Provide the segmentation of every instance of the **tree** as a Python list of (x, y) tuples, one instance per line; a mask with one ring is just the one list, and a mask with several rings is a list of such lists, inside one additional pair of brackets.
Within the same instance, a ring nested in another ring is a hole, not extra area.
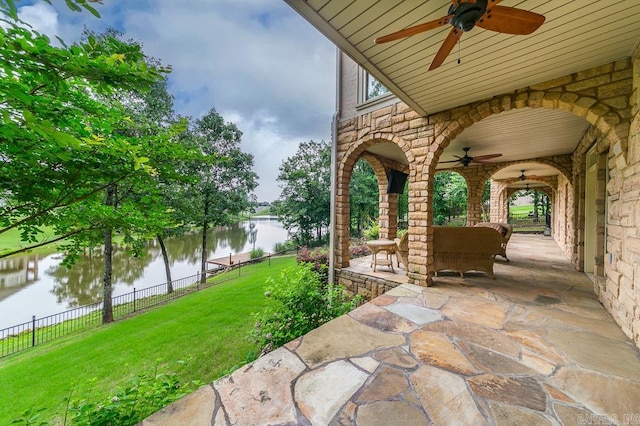
[(190, 161), (184, 166), (189, 170), (188, 174), (196, 177), (197, 181), (181, 188), (179, 198), (175, 200), (180, 203), (179, 211), (184, 212), (186, 222), (202, 228), (201, 267), (201, 283), (206, 282), (207, 238), (210, 227), (230, 224), (238, 214), (248, 211), (256, 202), (255, 197), (252, 193), (256, 186), (258, 177), (253, 170), (253, 156), (240, 150), (240, 145), (242, 133), (235, 124), (227, 122), (212, 108), (208, 114), (197, 120), (190, 130), (183, 137), (184, 144), (195, 148), (205, 156), (207, 161)]
[[(80, 12), (84, 9), (88, 11), (97, 17), (101, 17), (98, 12), (90, 3), (102, 3), (102, 0), (65, 0), (67, 7), (73, 11)], [(20, 0), (0, 0), (0, 13), (14, 20), (18, 20), (18, 13), (16, 5)], [(51, 0), (43, 0), (50, 4), (52, 4)]]
[[(187, 179), (181, 172), (181, 164), (187, 159), (201, 159), (197, 151), (178, 143), (178, 137), (187, 126), (174, 118), (172, 99), (166, 88), (166, 81), (158, 80), (145, 91), (134, 87), (115, 90), (106, 95), (95, 94), (102, 103), (127, 112), (130, 118), (113, 129), (113, 133), (121, 135), (133, 146), (145, 154), (145, 163), (150, 172), (137, 171), (129, 172), (121, 167), (117, 158), (113, 158), (105, 168), (112, 170), (101, 194), (71, 206), (73, 221), (64, 222), (71, 228), (84, 224), (98, 224), (95, 232), (82, 232), (73, 235), (65, 247), (69, 258), (85, 247), (93, 247), (99, 239), (104, 246), (103, 322), (113, 321), (111, 302), (114, 243), (114, 234), (118, 233), (123, 244), (133, 256), (140, 254), (147, 240), (161, 234), (166, 229), (175, 228), (176, 216), (171, 214), (166, 202), (164, 188)], [(110, 54), (127, 54), (131, 51), (142, 51), (139, 43), (131, 40), (114, 45), (111, 40), (120, 40), (122, 35), (112, 29), (100, 35), (84, 33), (86, 41), (100, 46)], [(146, 67), (160, 68), (160, 61), (144, 57)], [(166, 257), (165, 262), (169, 283), (170, 274)]]
[(42, 243), (38, 239), (42, 226), (52, 226), (59, 240), (65, 238), (66, 264), (70, 265), (83, 248), (104, 244), (103, 322), (111, 321), (111, 268), (114, 232), (118, 232), (124, 243), (135, 255), (145, 240), (160, 230), (171, 226), (173, 218), (168, 214), (159, 183), (176, 179), (175, 162), (187, 156), (175, 139), (182, 128), (165, 123), (157, 116), (143, 113), (149, 105), (142, 93), (158, 86), (169, 69), (146, 58), (139, 44), (122, 41), (112, 33), (99, 36), (88, 34), (83, 41), (68, 47), (53, 48), (46, 37), (16, 26), (0, 30), (0, 88), (4, 112), (0, 134), (2, 208), (0, 216), (1, 232), (15, 228), (22, 230), (21, 238), (33, 247)]
[[(52, 47), (48, 38), (23, 28), (11, 26), (6, 29), (0, 28), (0, 94), (3, 114), (0, 118), (0, 189), (3, 203), (0, 212), (0, 234), (14, 228), (20, 229), (22, 240), (31, 245), (24, 247), (22, 251), (37, 245), (42, 224), (55, 226), (64, 215), (61, 211), (78, 202), (95, 196), (106, 188), (109, 181), (117, 181), (123, 175), (114, 173), (115, 166), (125, 173), (150, 173), (144, 152), (124, 135), (113, 131), (129, 120), (126, 111), (117, 105), (107, 105), (99, 99), (115, 92), (115, 85), (124, 90), (135, 88), (141, 90), (161, 78), (166, 69), (146, 66), (140, 47), (129, 47), (118, 40), (110, 38), (102, 45), (93, 39), (64, 48)], [(55, 229), (60, 239), (95, 228), (95, 223), (86, 228)], [(18, 251), (1, 254), (5, 257)]]
[(490, 221), (490, 210), (491, 188), (491, 181), (487, 180), (484, 185), (482, 194), (481, 199), (481, 212), (483, 221)]
[(310, 244), (314, 241), (322, 242), (323, 230), (328, 227), (330, 218), (330, 176), (331, 156), (330, 145), (323, 141), (317, 142), (311, 141), (301, 143), (295, 155), (284, 160), (279, 169), (279, 174), (277, 179), (281, 184), (282, 191), (280, 197), (274, 204), (275, 213), (297, 242), (301, 244)]
[(434, 223), (438, 225), (442, 225), (449, 221), (451, 221), (452, 217), (456, 217), (466, 212), (467, 194), (466, 180), (458, 173), (445, 171), (435, 175), (434, 184), (434, 195), (433, 199), (434, 205)]
[(355, 225), (355, 231), (358, 236), (362, 234), (363, 225), (372, 219), (377, 219), (379, 212), (379, 189), (377, 179), (374, 170), (366, 160), (361, 159), (356, 162), (350, 182), (350, 204), (351, 226)]

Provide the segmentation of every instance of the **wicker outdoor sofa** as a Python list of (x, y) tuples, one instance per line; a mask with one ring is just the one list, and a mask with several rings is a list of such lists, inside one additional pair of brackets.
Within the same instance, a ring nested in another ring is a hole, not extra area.
[(503, 236), (496, 230), (490, 227), (446, 227), (434, 226), (433, 246), (434, 250), (434, 270), (437, 276), (438, 271), (447, 270), (459, 272), (462, 278), (466, 271), (473, 270), (482, 271), (494, 278), (493, 266), (496, 255), (501, 253), (503, 241)]
[(477, 227), (486, 227), (494, 229), (499, 232), (502, 236), (503, 240), (500, 252), (496, 253), (504, 258), (509, 262), (506, 252), (507, 244), (511, 236), (512, 232), (512, 227), (510, 224), (501, 222), (482, 222), (475, 225)]

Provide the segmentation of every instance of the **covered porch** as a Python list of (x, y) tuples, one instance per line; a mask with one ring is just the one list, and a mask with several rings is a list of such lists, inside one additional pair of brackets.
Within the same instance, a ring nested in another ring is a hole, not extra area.
[[(534, 189), (549, 198), (545, 231), (549, 232), (573, 267), (594, 277), (593, 291), (624, 332), (640, 346), (639, 289), (640, 218), (638, 214), (640, 143), (640, 4), (578, 0), (559, 4), (547, 1), (422, 1), (384, 2), (365, 0), (346, 4), (339, 0), (284, 0), (339, 48), (337, 59), (337, 99), (333, 125), (332, 266), (329, 272), (347, 271), (351, 264), (349, 247), (351, 234), (351, 181), (357, 161), (366, 160), (375, 172), (379, 188), (378, 237), (392, 239), (398, 235), (398, 223), (408, 225), (408, 283), (426, 287), (434, 283), (434, 225), (440, 222), (434, 208), (437, 175), (447, 170), (461, 175), (467, 183), (467, 227), (482, 222), (506, 222), (509, 218), (509, 197), (519, 189)], [(532, 30), (514, 32), (484, 25), (499, 10), (505, 26), (509, 16), (536, 16), (542, 20)], [(408, 214), (399, 221), (398, 194), (389, 184), (398, 173), (407, 177)], [(483, 201), (488, 180), (491, 186), (489, 220)], [(455, 24), (462, 14), (470, 18), (469, 27)], [(472, 8), (478, 15), (466, 15)]]
[(143, 425), (178, 424), (202, 425), (261, 424), (369, 425), (374, 424), (448, 425), (567, 424), (635, 424), (640, 418), (640, 353), (596, 299), (590, 279), (571, 265), (552, 238), (539, 235), (514, 235), (509, 248), (510, 262), (497, 261), (495, 281), (484, 274), (469, 273), (464, 279), (454, 276), (435, 277), (433, 286), (423, 287), (404, 283), (404, 271), (372, 273), (367, 258), (352, 261), (351, 272), (387, 281), (392, 288), (356, 310), (325, 325), (188, 396), (144, 421)]

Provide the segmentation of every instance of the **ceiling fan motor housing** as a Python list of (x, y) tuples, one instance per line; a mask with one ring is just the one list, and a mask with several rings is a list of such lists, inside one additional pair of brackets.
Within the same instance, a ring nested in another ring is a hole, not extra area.
[(474, 28), (476, 23), (485, 13), (487, 5), (487, 0), (478, 0), (474, 2), (460, 2), (458, 6), (451, 5), (448, 13), (455, 15), (450, 21), (451, 25), (462, 30), (462, 31), (467, 32)]

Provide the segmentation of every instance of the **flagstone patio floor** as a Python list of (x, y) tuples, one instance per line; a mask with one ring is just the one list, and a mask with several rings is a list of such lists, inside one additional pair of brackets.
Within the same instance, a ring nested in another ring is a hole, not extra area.
[[(468, 273), (463, 279), (453, 274), (437, 277), (433, 286), (426, 288), (407, 284), (403, 269), (375, 274), (399, 281), (398, 287), (215, 382), (205, 386), (145, 420), (142, 425), (530, 425), (640, 424), (640, 353), (595, 298), (592, 283), (585, 274), (575, 271), (550, 237), (514, 234), (508, 246), (509, 262), (497, 260), (494, 280), (481, 273)], [(352, 261), (352, 267), (373, 275), (367, 267), (371, 259)]]

